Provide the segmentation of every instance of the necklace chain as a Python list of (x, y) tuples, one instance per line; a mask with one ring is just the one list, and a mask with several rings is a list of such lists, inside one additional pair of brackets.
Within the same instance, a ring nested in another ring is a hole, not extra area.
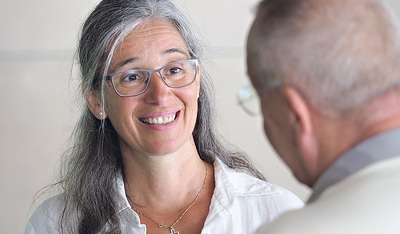
[(165, 225), (161, 223), (158, 222), (149, 216), (142, 212), (138, 210), (133, 206), (135, 205), (132, 201), (132, 208), (136, 211), (142, 215), (146, 217), (155, 223), (161, 228), (168, 228), (170, 229), (170, 233), (175, 234), (173, 233), (179, 234), (179, 232), (175, 231), (174, 227), (183, 217), (188, 211), (197, 201), (200, 195), (204, 189), (205, 187), (208, 174), (208, 169), (206, 163), (203, 161), (206, 171), (205, 176), (202, 187), (198, 193), (197, 194), (195, 198), (191, 203), (180, 216), (173, 224), (169, 225)]

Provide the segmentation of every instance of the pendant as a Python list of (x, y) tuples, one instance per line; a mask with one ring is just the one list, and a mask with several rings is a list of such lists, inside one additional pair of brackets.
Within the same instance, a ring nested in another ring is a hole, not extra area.
[(179, 231), (177, 231), (172, 227), (170, 227), (170, 234), (179, 234)]

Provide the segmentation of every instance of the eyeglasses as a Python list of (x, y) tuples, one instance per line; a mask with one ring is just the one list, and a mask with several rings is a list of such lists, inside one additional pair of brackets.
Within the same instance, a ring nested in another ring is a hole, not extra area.
[(245, 112), (252, 116), (257, 116), (260, 112), (260, 104), (259, 99), (255, 91), (252, 86), (245, 86), (241, 88), (240, 88), (237, 95), (238, 104), (242, 107)]
[(155, 70), (150, 70), (140, 69), (124, 71), (116, 73), (106, 76), (106, 80), (110, 80), (115, 91), (119, 96), (124, 97), (136, 96), (144, 93), (147, 89), (151, 80), (152, 74), (156, 72), (158, 73), (166, 85), (171, 88), (178, 88), (190, 85), (195, 81), (199, 67), (197, 58), (192, 60), (185, 60), (174, 62)]

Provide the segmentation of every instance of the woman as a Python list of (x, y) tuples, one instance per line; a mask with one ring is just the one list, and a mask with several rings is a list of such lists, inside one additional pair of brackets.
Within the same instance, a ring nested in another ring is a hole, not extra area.
[(84, 94), (87, 106), (76, 128), (74, 145), (66, 155), (66, 166), (60, 183), (64, 193), (46, 201), (35, 211), (26, 228), (27, 233), (200, 233), (252, 233), (263, 224), (270, 221), (284, 211), (300, 207), (302, 203), (296, 196), (286, 190), (263, 181), (262, 175), (252, 167), (244, 155), (228, 151), (215, 134), (210, 84), (201, 64), (201, 44), (186, 17), (175, 8), (173, 4), (165, 0), (103, 0), (95, 9), (84, 24), (79, 45), (79, 58)]

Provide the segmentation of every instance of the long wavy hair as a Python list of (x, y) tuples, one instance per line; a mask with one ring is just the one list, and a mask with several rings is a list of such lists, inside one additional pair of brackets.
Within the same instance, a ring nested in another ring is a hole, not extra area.
[[(187, 17), (183, 14), (168, 0), (102, 0), (89, 16), (83, 26), (78, 47), (78, 61), (80, 66), (81, 86), (82, 90), (96, 90), (103, 94), (103, 80), (106, 74), (116, 46), (129, 32), (142, 22), (152, 20), (165, 20), (174, 25), (181, 34), (188, 46), (191, 57), (199, 60), (202, 71), (202, 79), (200, 83), (200, 92), (198, 100), (198, 113), (193, 135), (197, 150), (202, 160), (212, 163), (218, 158), (231, 168), (246, 172), (261, 179), (265, 178), (252, 166), (245, 154), (225, 143), (216, 131), (212, 83), (204, 69), (201, 60), (203, 53), (203, 48), (195, 27), (192, 26)], [(117, 194), (115, 183), (117, 176), (123, 168), (117, 133), (108, 119), (98, 120), (90, 111), (86, 105), (71, 137), (71, 147), (64, 155), (64, 159), (60, 181), (63, 191), (63, 197), (65, 205), (61, 222), (61, 230), (74, 230), (80, 233), (95, 233), (103, 230), (105, 224), (109, 233), (120, 233), (120, 226), (116, 211), (116, 204), (114, 200)], [(79, 219), (71, 227), (69, 224), (71, 220)]]

